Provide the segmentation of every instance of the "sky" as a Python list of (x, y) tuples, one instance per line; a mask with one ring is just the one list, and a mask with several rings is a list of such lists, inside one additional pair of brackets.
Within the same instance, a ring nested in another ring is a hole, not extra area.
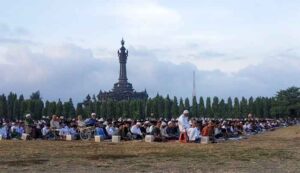
[(193, 70), (196, 74), (196, 89), (197, 97), (217, 96), (222, 98), (233, 97), (241, 97), (274, 96), (278, 90), (285, 89), (291, 86), (300, 86), (300, 1), (264, 0), (243, 1), (239, 0), (190, 0), (184, 1), (166, 0), (162, 1), (138, 0), (117, 1), (113, 0), (45, 0), (41, 1), (31, 0), (0, 0), (0, 92), (6, 94), (11, 91), (28, 97), (32, 92), (39, 90), (43, 98), (49, 100), (67, 100), (71, 97), (76, 102), (82, 101), (87, 94), (98, 94), (100, 90), (105, 91), (111, 90), (118, 77), (119, 65), (117, 51), (121, 46), (120, 42), (123, 37), (129, 53), (127, 64), (127, 73), (129, 81), (137, 91), (147, 90), (150, 97), (154, 97), (158, 93), (165, 96), (192, 97)]

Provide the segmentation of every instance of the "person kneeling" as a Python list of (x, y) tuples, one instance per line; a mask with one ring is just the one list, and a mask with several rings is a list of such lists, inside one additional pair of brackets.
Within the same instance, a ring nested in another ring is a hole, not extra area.
[(192, 122), (192, 127), (188, 129), (188, 132), (189, 142), (200, 143), (200, 130), (197, 122), (195, 121)]
[(158, 121), (154, 127), (151, 133), (151, 135), (155, 136), (154, 137), (154, 141), (157, 142), (165, 142), (167, 141), (165, 137), (162, 136), (160, 128), (161, 126), (161, 121)]

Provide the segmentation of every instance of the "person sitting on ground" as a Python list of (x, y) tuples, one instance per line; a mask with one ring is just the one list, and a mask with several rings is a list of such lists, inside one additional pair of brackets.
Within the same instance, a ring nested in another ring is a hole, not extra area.
[(128, 122), (124, 122), (123, 125), (122, 123), (119, 129), (119, 135), (121, 136), (121, 140), (125, 140), (125, 141), (133, 139), (132, 138), (132, 136), (129, 130), (129, 124)]
[(58, 115), (52, 115), (52, 118), (50, 122), (50, 128), (53, 129), (60, 129), (61, 127), (60, 126), (60, 122), (58, 117), (56, 116)]
[(72, 122), (71, 122), (69, 130), (69, 134), (71, 135), (74, 140), (75, 138), (75, 140), (79, 138), (79, 134), (76, 129), (77, 129), (77, 127), (76, 123)]
[(142, 124), (144, 125), (141, 125), (140, 129), (144, 137), (145, 135), (146, 137), (147, 131), (147, 127), (145, 123)]
[(112, 138), (113, 135), (117, 134), (117, 131), (113, 125), (112, 122), (108, 122), (107, 127), (106, 125), (106, 130), (108, 134), (108, 137), (111, 138)]
[(132, 126), (130, 130), (132, 134), (133, 138), (134, 139), (139, 140), (143, 139), (143, 135), (140, 129), (141, 124), (142, 123), (138, 122), (136, 124)]
[(0, 124), (0, 135), (1, 135), (3, 139), (8, 139), (9, 135), (8, 137), (8, 127), (6, 123), (4, 121), (1, 126)]
[(23, 133), (25, 132), (24, 127), (24, 123), (21, 121), (19, 121), (16, 127), (16, 130), (19, 135), (22, 136)]
[(209, 137), (209, 141), (210, 140), (214, 142), (215, 141), (214, 134), (214, 125), (212, 121), (209, 121), (208, 125), (205, 126), (202, 130), (202, 136)]
[(160, 128), (162, 123), (160, 122), (162, 121), (157, 121), (157, 122), (152, 131), (151, 134), (152, 135), (154, 136), (154, 141), (157, 142), (162, 142), (167, 140), (162, 136)]
[(103, 124), (103, 121), (99, 121), (95, 126), (96, 126), (95, 131), (96, 135), (95, 133), (96, 136), (101, 136), (105, 139), (108, 139), (109, 138)]
[(162, 137), (166, 139), (169, 139), (170, 137), (167, 132), (166, 130), (167, 128), (167, 124), (163, 121), (162, 120), (160, 129)]
[(12, 121), (10, 130), (11, 138), (14, 139), (20, 139), (21, 138), (21, 134), (18, 133), (16, 124), (17, 123), (13, 122)]
[(59, 132), (60, 139), (66, 139), (66, 135), (70, 135), (70, 133), (69, 122), (65, 122), (67, 123), (63, 123), (62, 125), (63, 129), (62, 127)]
[(83, 120), (82, 115), (78, 115), (77, 118), (77, 122), (76, 122), (78, 127), (84, 127), (85, 126), (85, 122)]
[(96, 115), (96, 113), (91, 113), (91, 118), (86, 119), (84, 122), (85, 122), (86, 126), (95, 126), (97, 122)]
[(176, 127), (174, 122), (173, 121), (169, 121), (168, 124), (167, 129), (166, 127), (166, 131), (169, 137), (169, 140), (178, 140), (179, 136), (178, 128)]
[(47, 139), (47, 140), (52, 138), (54, 136), (51, 134), (50, 127), (49, 129), (50, 125), (49, 124), (45, 124), (41, 131), (42, 133), (42, 137), (43, 139)]
[(200, 141), (200, 131), (199, 126), (197, 122), (198, 121), (193, 120), (195, 121), (192, 121), (192, 127), (188, 129), (188, 132), (189, 142), (199, 143)]
[(60, 120), (57, 115), (52, 115), (52, 118), (50, 122), (50, 127), (51, 133), (55, 136), (59, 136), (59, 132), (61, 128), (60, 124)]
[(146, 134), (150, 134), (152, 132), (150, 131), (151, 123), (149, 121), (145, 121), (144, 124), (145, 129), (146, 127)]

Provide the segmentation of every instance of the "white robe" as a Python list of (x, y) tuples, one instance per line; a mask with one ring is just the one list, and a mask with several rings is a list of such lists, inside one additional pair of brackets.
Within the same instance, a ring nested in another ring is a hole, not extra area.
[(180, 132), (187, 132), (187, 131), (190, 127), (189, 120), (188, 122), (188, 117), (186, 117), (183, 113), (178, 119), (178, 124)]

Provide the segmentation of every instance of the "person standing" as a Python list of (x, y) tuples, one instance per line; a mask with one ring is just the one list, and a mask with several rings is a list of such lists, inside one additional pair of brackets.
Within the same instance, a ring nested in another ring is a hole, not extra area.
[(188, 137), (187, 133), (190, 127), (189, 121), (188, 120), (189, 112), (188, 110), (184, 110), (183, 112), (178, 119), (178, 124), (180, 133), (180, 137), (179, 138), (180, 142), (184, 142), (184, 143), (188, 142)]
[(26, 114), (25, 117), (25, 133), (31, 135), (33, 126), (34, 126), (34, 122), (32, 118), (31, 119), (31, 114)]

